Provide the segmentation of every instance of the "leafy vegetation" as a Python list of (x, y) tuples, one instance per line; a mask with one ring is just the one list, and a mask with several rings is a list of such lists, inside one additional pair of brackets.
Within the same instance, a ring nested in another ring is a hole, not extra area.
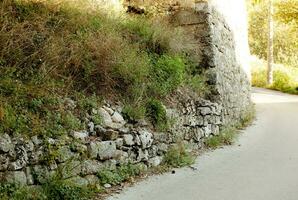
[(240, 121), (232, 126), (230, 125), (222, 128), (219, 135), (213, 136), (210, 137), (206, 139), (204, 143), (206, 147), (211, 149), (215, 149), (222, 146), (227, 145), (231, 145), (235, 142), (234, 141), (238, 134), (238, 131), (248, 126), (252, 123), (255, 118), (255, 110), (254, 106), (251, 106), (243, 115), (243, 117), (239, 120)]
[[(182, 85), (187, 85), (201, 95), (204, 88), (204, 78), (198, 74), (194, 74), (191, 66), (192, 44), (191, 39), (179, 28), (174, 27), (165, 21), (158, 23), (144, 17), (113, 16), (107, 14), (102, 10), (91, 5), (89, 1), (66, 1), (4, 0), (0, 2), (0, 26), (0, 75), (0, 133), (5, 132), (11, 134), (36, 135), (37, 134), (55, 136), (62, 135), (74, 129), (83, 129), (86, 125), (81, 120), (86, 111), (99, 106), (103, 99), (121, 99), (127, 105), (124, 111), (131, 120), (144, 118), (146, 114), (146, 105), (151, 98), (161, 101), (168, 95)], [(70, 110), (64, 100), (69, 98), (77, 102), (77, 107)], [(190, 84), (183, 80), (193, 80)], [(93, 120), (100, 122), (97, 118)], [(192, 87), (196, 85), (200, 87)]]
[(194, 156), (189, 152), (187, 152), (185, 147), (183, 144), (179, 144), (179, 145), (172, 146), (167, 152), (164, 157), (163, 162), (164, 165), (168, 167), (182, 167), (190, 165), (194, 163)]
[(283, 66), (285, 65), (275, 64), (274, 67), (274, 74), (273, 72), (274, 81), (272, 85), (268, 86), (267, 83), (267, 70), (265, 61), (264, 61), (260, 59), (256, 58), (251, 62), (252, 70), (252, 84), (253, 86), (266, 88), (277, 90), (288, 93), (294, 94), (298, 94), (298, 68), (289, 67)]
[(97, 174), (102, 185), (107, 184), (116, 185), (128, 180), (129, 179), (136, 176), (140, 175), (145, 170), (142, 165), (124, 164), (126, 165), (121, 165), (115, 169), (111, 170), (112, 169), (106, 169), (101, 171)]
[(0, 184), (0, 196), (1, 200), (54, 200), (52, 199), (59, 200), (86, 200), (93, 196), (93, 191), (89, 189), (72, 184), (66, 181), (58, 180), (49, 180), (40, 186), (27, 186), (21, 187), (17, 185), (13, 184)]
[[(271, 86), (266, 84), (266, 65), (264, 61), (256, 59), (252, 60), (252, 80), (253, 86), (269, 88), (282, 91), (287, 93), (298, 94), (298, 55), (297, 57), (298, 44), (297, 40), (298, 36), (297, 27), (298, 29), (298, 1), (286, 0), (275, 0), (274, 2), (274, 55), (274, 61), (281, 64), (274, 64), (274, 82)], [(267, 1), (260, 0), (249, 1), (249, 41), (252, 53), (262, 59), (267, 59), (267, 44), (268, 24), (267, 20), (268, 16), (268, 10)]]

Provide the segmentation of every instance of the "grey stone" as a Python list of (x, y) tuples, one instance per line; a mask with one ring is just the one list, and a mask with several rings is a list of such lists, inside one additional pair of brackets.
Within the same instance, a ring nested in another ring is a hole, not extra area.
[(122, 134), (128, 134), (130, 131), (131, 130), (127, 127), (123, 127), (119, 129), (119, 132)]
[(69, 98), (65, 98), (64, 101), (64, 105), (65, 105), (67, 109), (71, 109), (71, 110), (76, 108), (76, 105), (75, 101)]
[(56, 144), (56, 140), (52, 138), (48, 138), (47, 141), (48, 144), (55, 145)]
[(158, 153), (160, 155), (161, 155), (168, 151), (168, 145), (164, 143), (159, 143), (158, 145), (157, 143)]
[(105, 106), (102, 107), (102, 108), (107, 111), (110, 115), (113, 115), (114, 111), (113, 109), (109, 107), (109, 105)]
[(162, 157), (158, 156), (152, 158), (151, 157), (148, 161), (149, 166), (154, 167), (155, 167), (159, 166), (162, 162)]
[(103, 138), (105, 140), (116, 140), (117, 139), (119, 134), (118, 131), (116, 131), (112, 129), (109, 129), (104, 133)]
[(58, 152), (57, 161), (60, 163), (64, 162), (74, 157), (75, 155), (70, 149), (68, 146), (61, 146), (63, 147), (59, 148), (57, 152)]
[(87, 160), (82, 162), (82, 174), (85, 175), (89, 175), (98, 173), (103, 167), (104, 167), (102, 163), (96, 160)]
[(6, 153), (14, 149), (14, 145), (11, 140), (10, 136), (7, 134), (5, 134), (1, 136), (0, 139), (0, 152), (2, 152)]
[(148, 150), (146, 150), (138, 149), (137, 161), (148, 161), (149, 157), (149, 155)]
[(4, 176), (5, 176), (4, 178), (5, 182), (9, 183), (13, 183), (17, 184), (21, 186), (23, 186), (27, 184), (27, 180), (25, 172), (21, 171), (9, 171), (7, 172), (6, 172)]
[(97, 135), (103, 135), (106, 131), (107, 130), (100, 125), (96, 125), (94, 129), (96, 131)]
[(121, 114), (116, 111), (115, 111), (112, 116), (112, 120), (113, 122), (122, 124), (125, 123), (124, 119)]
[(34, 149), (34, 143), (30, 140), (29, 140), (25, 142), (24, 147), (27, 152), (32, 152)]
[(86, 179), (79, 176), (74, 176), (76, 177), (72, 177), (66, 180), (73, 184), (80, 187), (87, 187), (89, 185), (89, 181)]
[(26, 167), (25, 171), (26, 175), (27, 183), (29, 185), (33, 185), (34, 184), (34, 180), (31, 168), (30, 167)]
[(89, 132), (94, 132), (95, 128), (95, 126), (93, 122), (89, 122), (88, 125)]
[(113, 141), (105, 141), (101, 142), (91, 142), (88, 148), (90, 158), (98, 158), (101, 160), (105, 160), (110, 159), (114, 157), (116, 152), (116, 143)]
[(84, 177), (88, 182), (88, 185), (93, 186), (94, 186), (99, 183), (99, 178), (95, 175), (88, 175)]
[(33, 166), (32, 172), (34, 176), (33, 176), (38, 183), (44, 183), (49, 179), (50, 175), (48, 168), (45, 166), (40, 165), (37, 165)]
[(113, 159), (109, 159), (111, 160), (107, 160), (103, 162), (103, 164), (105, 169), (114, 170), (116, 169), (117, 161)]
[(112, 187), (111, 184), (106, 183), (105, 185), (104, 183), (104, 187), (107, 188), (107, 189)]
[(125, 134), (124, 136), (123, 134), (124, 145), (131, 146), (135, 144), (133, 135), (129, 134)]
[(141, 143), (143, 149), (148, 148), (152, 145), (153, 141), (153, 137), (152, 133), (148, 132), (150, 131), (145, 130), (141, 130), (140, 132), (139, 130), (139, 136)]
[(0, 154), (0, 171), (6, 171), (8, 167), (9, 163), (9, 159), (7, 155), (5, 154)]
[(39, 136), (32, 136), (31, 139), (35, 146), (36, 145), (37, 146), (42, 144), (44, 142), (42, 140), (37, 137)]
[(59, 166), (58, 164), (58, 170), (62, 171), (61, 172), (62, 177), (66, 179), (71, 177), (78, 176), (82, 171), (82, 166), (80, 161), (74, 160), (70, 160), (70, 161), (63, 163), (62, 162)]
[(124, 142), (123, 138), (117, 138), (115, 141), (117, 149), (119, 149), (123, 146)]
[(83, 140), (81, 141), (86, 141), (89, 136), (88, 132), (86, 131), (81, 131), (77, 132), (79, 131), (74, 131), (73, 133), (72, 131), (72, 135), (71, 133), (72, 137), (74, 137), (76, 139)]
[(112, 123), (112, 119), (111, 116), (105, 109), (101, 108), (99, 110), (100, 117), (101, 115), (103, 122), (104, 125), (111, 124)]

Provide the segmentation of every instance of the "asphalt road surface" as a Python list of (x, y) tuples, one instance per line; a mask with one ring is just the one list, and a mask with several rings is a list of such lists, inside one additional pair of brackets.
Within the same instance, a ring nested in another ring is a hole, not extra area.
[(178, 169), (175, 174), (166, 174), (159, 176), (154, 176), (129, 188), (125, 189), (122, 193), (109, 198), (109, 200), (298, 200), (298, 96), (288, 95), (273, 91), (261, 89), (254, 89), (253, 95), (253, 99), (256, 104), (257, 114), (257, 119), (252, 126), (243, 131), (234, 145), (215, 150), (198, 157), (194, 166), (199, 170), (193, 170), (189, 168)]

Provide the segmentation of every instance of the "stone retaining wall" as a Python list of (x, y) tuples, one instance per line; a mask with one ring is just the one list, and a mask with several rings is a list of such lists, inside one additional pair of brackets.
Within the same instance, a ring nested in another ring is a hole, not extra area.
[[(167, 109), (167, 115), (174, 121), (170, 130), (162, 133), (153, 131), (145, 121), (134, 124), (126, 123), (121, 114), (121, 107), (117, 106), (106, 105), (87, 114), (85, 120), (88, 125), (88, 130), (73, 132), (67, 135), (56, 138), (40, 138), (36, 136), (29, 138), (16, 137), (12, 138), (6, 134), (0, 136), (0, 181), (15, 182), (25, 185), (40, 184), (51, 176), (58, 175), (65, 179), (69, 179), (78, 184), (82, 185), (95, 184), (98, 180), (96, 173), (106, 168), (112, 169), (123, 163), (133, 163), (148, 167), (159, 165), (170, 146), (183, 142), (191, 150), (198, 149), (202, 146), (204, 139), (210, 136), (219, 134), (221, 126), (236, 123), (242, 118), (251, 105), (250, 96), (250, 86), (249, 79), (237, 58), (233, 31), (220, 13), (212, 5), (205, 2), (200, 2), (192, 9), (185, 9), (177, 12), (173, 19), (176, 23), (189, 31), (195, 39), (197, 48), (196, 50), (199, 54), (197, 62), (198, 67), (204, 70), (208, 77), (211, 93), (207, 100), (197, 98), (185, 97), (178, 101), (177, 105)], [(103, 124), (95, 124), (92, 120), (96, 115), (100, 115), (103, 120)]]
[[(134, 124), (130, 124), (125, 121), (121, 114), (121, 108), (117, 108), (106, 105), (98, 109), (93, 109), (91, 113), (87, 114), (86, 122), (88, 125), (88, 130), (77, 132), (73, 132), (66, 136), (62, 136), (57, 138), (42, 138), (35, 136), (28, 138), (16, 137), (12, 138), (6, 134), (0, 137), (0, 181), (2, 181), (24, 185), (41, 184), (50, 177), (59, 175), (63, 178), (74, 182), (80, 185), (88, 185), (96, 184), (98, 180), (96, 175), (99, 171), (107, 168), (112, 169), (121, 164), (130, 163), (142, 165), (144, 168), (159, 165), (170, 146), (183, 142), (189, 151), (199, 149), (204, 139), (212, 134), (214, 135), (219, 133), (219, 128), (222, 124), (221, 114), (222, 108), (219, 104), (201, 99), (194, 100), (192, 99), (184, 102), (180, 102), (177, 109), (167, 109), (168, 116), (176, 120), (170, 131), (162, 133), (153, 131), (145, 121)], [(98, 114), (103, 120), (103, 124), (96, 124), (91, 120)]]

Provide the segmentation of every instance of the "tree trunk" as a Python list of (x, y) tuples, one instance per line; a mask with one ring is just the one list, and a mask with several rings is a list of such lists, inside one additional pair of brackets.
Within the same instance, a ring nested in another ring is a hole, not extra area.
[(274, 31), (273, 13), (273, 5), (272, 0), (268, 0), (268, 57), (267, 55), (268, 63), (267, 79), (267, 83), (268, 85), (272, 85), (273, 83), (273, 73), (274, 53), (273, 45)]

